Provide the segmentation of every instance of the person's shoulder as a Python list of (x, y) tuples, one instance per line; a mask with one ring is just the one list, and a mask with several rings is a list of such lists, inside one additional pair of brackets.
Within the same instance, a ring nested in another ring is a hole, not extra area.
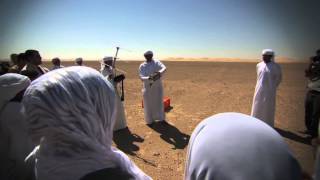
[(258, 68), (265, 65), (266, 64), (262, 61), (256, 64), (257, 69)]
[(144, 67), (148, 64), (146, 62), (142, 62), (139, 67), (140, 68)]

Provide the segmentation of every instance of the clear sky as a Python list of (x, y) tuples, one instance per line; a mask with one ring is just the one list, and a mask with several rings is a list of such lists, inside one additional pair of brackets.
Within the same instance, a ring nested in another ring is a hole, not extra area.
[(156, 58), (181, 57), (201, 58), (205, 57), (259, 58), (262, 48), (273, 48), (279, 56), (298, 58), (306, 58), (314, 54), (315, 50), (320, 48), (320, 0), (219, 0), (93, 0), (3, 0), (0, 5), (0, 58), (8, 58), (11, 53), (18, 53), (30, 49), (38, 49), (44, 58), (59, 57), (63, 59), (73, 59), (80, 56), (86, 59), (98, 59), (107, 55), (114, 55), (116, 45), (120, 47), (119, 57), (123, 59), (142, 59), (145, 50), (153, 50)]

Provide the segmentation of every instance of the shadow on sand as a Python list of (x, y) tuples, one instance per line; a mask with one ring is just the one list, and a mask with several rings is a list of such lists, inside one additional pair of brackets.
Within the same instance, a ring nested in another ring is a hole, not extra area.
[(136, 134), (131, 133), (131, 131), (127, 128), (113, 132), (113, 140), (114, 142), (117, 146), (117, 148), (128, 154), (132, 155), (136, 155), (135, 151), (139, 151), (139, 147), (133, 143), (136, 142), (140, 142), (140, 143), (144, 141), (145, 140)]
[(284, 130), (279, 128), (275, 128), (275, 129), (280, 135), (284, 137), (300, 143), (302, 143), (307, 145), (311, 145), (311, 138), (309, 137), (305, 137), (301, 136), (289, 131)]
[(162, 122), (156, 122), (148, 126), (157, 132), (160, 133), (160, 137), (165, 141), (170, 144), (174, 145), (174, 148), (171, 149), (184, 149), (188, 144), (188, 143), (190, 136), (181, 132), (180, 131), (180, 130), (175, 127), (164, 121)]

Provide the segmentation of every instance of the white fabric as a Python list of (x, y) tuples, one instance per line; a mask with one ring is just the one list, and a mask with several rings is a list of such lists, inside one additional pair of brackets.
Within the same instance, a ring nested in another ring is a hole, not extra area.
[(222, 113), (210, 117), (201, 122), (192, 133), (188, 148), (185, 172), (185, 180), (201, 180), (205, 179), (212, 180), (296, 180), (301, 179), (301, 170), (297, 161), (294, 157), (288, 146), (280, 135), (268, 125), (257, 119), (240, 113)]
[(126, 128), (127, 126), (125, 112), (124, 106), (119, 95), (118, 88), (117, 90), (117, 85), (110, 76), (110, 75), (114, 76), (113, 72), (113, 68), (110, 66), (106, 66), (104, 65), (100, 71), (101, 71), (101, 74), (107, 78), (109, 82), (111, 82), (114, 86), (116, 92), (117, 98), (116, 96), (117, 104), (117, 109), (118, 109), (115, 120), (114, 131)]
[(257, 81), (254, 94), (251, 114), (252, 116), (257, 118), (265, 122), (271, 126), (273, 127), (274, 125), (274, 121), (276, 101), (276, 91), (281, 81), (282, 77), (281, 67), (276, 63), (272, 61), (268, 63), (266, 63), (262, 61), (262, 62), (258, 63), (256, 69), (257, 67)]
[(271, 49), (265, 49), (262, 51), (262, 55), (267, 55), (274, 56), (275, 54), (273, 50)]
[(153, 123), (156, 120), (162, 121), (165, 120), (165, 116), (163, 104), (163, 93), (162, 78), (158, 79), (159, 80), (153, 81), (148, 79), (150, 75), (156, 72), (160, 72), (163, 77), (163, 73), (167, 70), (164, 64), (157, 60), (153, 60), (151, 61), (142, 63), (139, 68), (139, 72), (140, 78), (143, 82), (143, 87), (142, 91), (143, 95), (144, 111), (144, 115), (146, 123), (149, 124)]
[(57, 69), (63, 68), (65, 66), (59, 65), (54, 65), (51, 69), (50, 71)]
[(0, 160), (1, 164), (0, 169), (0, 179), (8, 179), (23, 180), (33, 175), (33, 169), (32, 164), (26, 164), (24, 161), (27, 156), (32, 150), (34, 146), (33, 145), (29, 136), (27, 132), (27, 126), (26, 121), (21, 111), (22, 107), (21, 103), (17, 102), (9, 102), (2, 110), (0, 113)]
[(143, 54), (145, 55), (153, 55), (153, 52), (152, 51), (148, 51)]
[(13, 73), (9, 73), (4, 75), (0, 76), (0, 94), (2, 107), (0, 109), (0, 160), (1, 164), (0, 169), (0, 179), (25, 179), (32, 174), (32, 167), (25, 164), (24, 160), (28, 154), (32, 151), (33, 146), (29, 137), (27, 133), (27, 129), (26, 122), (21, 112), (22, 106), (20, 102), (10, 102), (9, 100), (13, 98), (21, 91), (27, 88), (30, 83), (30, 79), (25, 76)]
[(35, 143), (40, 143), (40, 149), (35, 152), (36, 164), (36, 172), (39, 180), (77, 180), (87, 174), (105, 168), (118, 167), (132, 175), (137, 179), (149, 179), (125, 154), (111, 146), (112, 142), (113, 128), (116, 111), (116, 95), (113, 86), (97, 71), (91, 68), (75, 66), (60, 69), (47, 73), (34, 81), (26, 91), (23, 102), (32, 138)]
[(7, 103), (13, 98), (21, 91), (27, 88), (29, 85), (31, 81), (30, 80), (27, 76), (19, 75), (21, 74), (11, 73), (6, 73), (8, 74), (1, 75), (0, 78), (0, 111), (6, 103)]

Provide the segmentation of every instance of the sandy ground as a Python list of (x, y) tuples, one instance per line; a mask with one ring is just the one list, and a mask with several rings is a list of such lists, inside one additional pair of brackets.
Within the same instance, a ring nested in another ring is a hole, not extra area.
[[(114, 145), (126, 153), (142, 170), (155, 179), (182, 179), (183, 177), (188, 139), (196, 125), (205, 118), (217, 113), (228, 112), (240, 112), (246, 114), (250, 114), (252, 101), (256, 79), (255, 63), (243, 63), (203, 62), (175, 62), (163, 61), (168, 70), (164, 78), (164, 89), (165, 95), (171, 98), (172, 109), (166, 113), (166, 118), (170, 125), (155, 124), (152, 128), (145, 125), (141, 106), (142, 94), (141, 92), (142, 84), (138, 77), (138, 69), (140, 62), (123, 62), (119, 61), (118, 67), (126, 71), (125, 92), (125, 104), (127, 119), (129, 130), (118, 131), (114, 133)], [(304, 101), (306, 81), (304, 77), (304, 69), (307, 64), (291, 63), (283, 63), (281, 65), (283, 72), (283, 80), (278, 90), (277, 96), (276, 119), (275, 125), (277, 129), (289, 145), (302, 166), (307, 172), (312, 173), (314, 160), (313, 153), (313, 149), (305, 135), (300, 132), (304, 130)], [(87, 62), (87, 66), (98, 68), (101, 66), (96, 62)]]

